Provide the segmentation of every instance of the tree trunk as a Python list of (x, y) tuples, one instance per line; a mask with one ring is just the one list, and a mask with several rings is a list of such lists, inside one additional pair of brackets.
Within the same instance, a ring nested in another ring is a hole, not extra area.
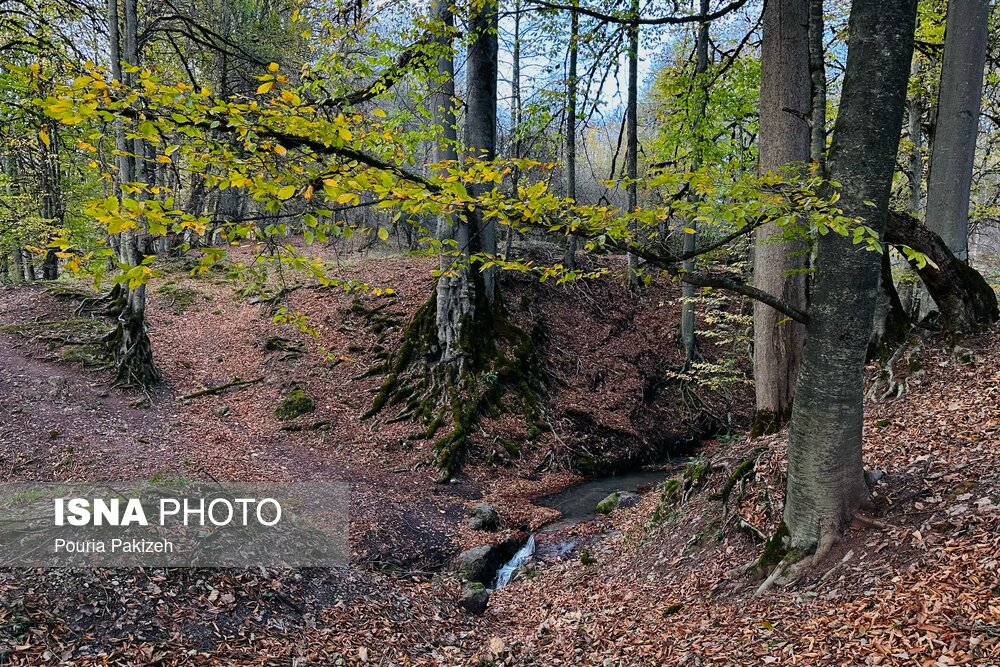
[(809, 0), (808, 20), (809, 60), (809, 70), (812, 84), (810, 121), (811, 127), (810, 156), (813, 161), (825, 166), (827, 87), (826, 80), (824, 38), (825, 25), (823, 0)]
[[(694, 153), (691, 165), (692, 171), (697, 171), (702, 165), (702, 142), (707, 139), (700, 134), (707, 107), (709, 91), (703, 78), (709, 66), (709, 23), (703, 20), (698, 23), (696, 39), (695, 87), (699, 95), (698, 105), (693, 123), (694, 128)], [(696, 292), (694, 284), (685, 282), (682, 286), (681, 327), (681, 339), (685, 352), (685, 362), (689, 363), (695, 360), (697, 353), (697, 346), (695, 320)], [(684, 233), (682, 249), (685, 254), (693, 254), (697, 247), (697, 221), (689, 220), (686, 224), (696, 233)], [(695, 270), (696, 260), (691, 258), (683, 263), (684, 273), (691, 273)], [(704, 16), (709, 12), (710, 0), (700, 0), (700, 15)]]
[[(825, 551), (868, 497), (862, 468), (862, 417), (864, 360), (871, 333), (881, 257), (836, 233), (820, 236), (805, 342), (789, 434), (787, 490), (784, 518), (793, 559), (815, 551), (818, 558)], [(899, 141), (913, 47), (917, 0), (854, 0), (848, 26), (848, 53), (840, 107), (828, 160), (831, 179), (842, 183), (840, 205), (847, 216), (858, 217), (881, 236), (886, 226), (891, 183)]]
[[(461, 324), (472, 318), (475, 304), (475, 289), (463, 256), (457, 260), (442, 253), (441, 268), (443, 274), (437, 282), (436, 313), (437, 338), (443, 361), (460, 357)], [(457, 163), (457, 122), (454, 103), (455, 95), (453, 41), (454, 18), (447, 0), (438, 0), (433, 4), (432, 11), (445, 34), (440, 39), (442, 53), (438, 58), (438, 76), (441, 84), (432, 93), (433, 124), (441, 128), (441, 138), (435, 144), (433, 159), (435, 163)], [(468, 221), (461, 216), (443, 216), (438, 222), (438, 238), (453, 240), (466, 257), (471, 237)]]
[(968, 261), (968, 222), (969, 202), (978, 130), (988, 32), (989, 0), (949, 0), (934, 144), (929, 171), (926, 220), (929, 227), (943, 238), (954, 254), (963, 261)]
[(989, 283), (974, 269), (959, 259), (948, 247), (944, 240), (913, 216), (894, 211), (889, 218), (885, 238), (888, 243), (905, 245), (926, 255), (938, 268), (928, 264), (920, 269), (914, 261), (913, 267), (917, 272), (939, 309), (942, 329), (949, 334), (959, 334), (981, 331), (998, 320), (1000, 316), (996, 295)]
[(21, 282), (25, 280), (24, 260), (21, 248), (15, 248), (12, 254), (13, 262), (12, 260), (13, 268), (13, 282)]
[[(637, 125), (638, 53), (639, 47), (639, 25), (635, 23), (628, 26), (627, 32), (629, 41), (628, 54), (628, 75), (625, 124), (626, 128), (626, 211), (631, 214), (637, 209), (637, 156), (638, 148)], [(632, 253), (627, 253), (627, 261), (625, 282), (628, 290), (635, 295), (641, 290), (638, 277), (638, 257)], [(631, 8), (632, 16), (637, 18), (639, 11), (639, 0), (632, 0)], [(631, 223), (634, 231), (636, 223)]]
[[(576, 201), (576, 146), (577, 124), (577, 78), (579, 23), (579, 13), (573, 9), (570, 13), (570, 29), (567, 80), (566, 139), (566, 198)], [(575, 270), (576, 264), (577, 238), (573, 235), (568, 235), (564, 263), (566, 269)]]
[[(817, 122), (816, 101), (812, 93), (808, 42), (809, 8), (799, 0), (773, 0), (765, 6), (763, 21), (759, 150), (759, 173), (766, 174), (793, 163), (806, 163), (811, 157), (809, 110), (814, 109), (813, 124)], [(754, 377), (757, 412), (752, 431), (755, 436), (775, 432), (790, 417), (806, 328), (766, 305), (754, 302)], [(772, 223), (755, 230), (754, 286), (765, 291), (802, 310), (806, 309), (806, 274), (808, 255), (803, 243), (781, 243), (774, 237), (782, 232), (780, 227)]]
[[(119, 314), (116, 328), (104, 339), (114, 357), (116, 368), (116, 380), (120, 385), (149, 387), (161, 378), (153, 363), (152, 351), (146, 329), (145, 308), (145, 283), (134, 287), (116, 286), (109, 298)], [(138, 22), (136, 0), (124, 0), (124, 41), (119, 33), (120, 25), (116, 0), (108, 0), (109, 44), (113, 79), (131, 86), (134, 76), (123, 68), (138, 65)], [(118, 176), (119, 198), (126, 196), (124, 185), (133, 182), (140, 176), (135, 153), (142, 154), (140, 141), (130, 143), (126, 138), (123, 125), (119, 119), (116, 123), (116, 147), (118, 151)], [(118, 236), (119, 259), (124, 265), (137, 266), (141, 260), (139, 249), (139, 230), (128, 230)]]
[[(465, 141), (467, 154), (480, 160), (489, 161), (496, 159), (497, 115), (498, 48), (497, 26), (498, 20), (496, 0), (484, 0), (482, 6), (475, 6), (469, 19), (469, 30), (473, 40), (468, 49), (466, 68), (467, 110), (465, 122)], [(495, 255), (497, 251), (496, 234), (496, 222), (485, 218), (482, 211), (477, 209), (469, 213), (470, 222), (475, 230), (472, 251)], [(483, 297), (487, 304), (493, 305), (496, 294), (496, 267), (491, 267), (482, 271), (475, 270), (481, 277)], [(477, 185), (472, 188), (473, 194), (481, 194), (493, 188), (492, 185)]]
[[(913, 90), (909, 96), (907, 103), (908, 135), (911, 147), (908, 157), (907, 176), (910, 185), (908, 207), (913, 216), (920, 216), (923, 210), (923, 179), (924, 175), (923, 154), (923, 129), (922, 125), (923, 111), (922, 93), (918, 90)], [(904, 273), (905, 279), (900, 282), (898, 292), (903, 311), (914, 321), (922, 319), (929, 298), (909, 265), (903, 260), (897, 258), (897, 265)], [(911, 80), (917, 79), (921, 71), (921, 60), (915, 56), (911, 68)]]

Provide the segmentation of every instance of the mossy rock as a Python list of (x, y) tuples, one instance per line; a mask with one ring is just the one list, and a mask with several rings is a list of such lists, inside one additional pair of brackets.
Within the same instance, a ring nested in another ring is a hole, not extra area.
[(639, 496), (633, 493), (622, 491), (616, 491), (610, 494), (597, 504), (595, 511), (600, 514), (607, 514), (620, 507), (626, 507), (634, 505), (638, 502)]
[(281, 402), (275, 409), (275, 413), (278, 418), (284, 420), (290, 420), (307, 413), (315, 411), (315, 401), (304, 390), (297, 388), (288, 393)]

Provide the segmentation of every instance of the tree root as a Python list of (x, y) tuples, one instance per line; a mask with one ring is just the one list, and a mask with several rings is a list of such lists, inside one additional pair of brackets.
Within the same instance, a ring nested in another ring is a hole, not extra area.
[(755, 591), (754, 596), (758, 598), (775, 586), (786, 586), (796, 581), (808, 569), (821, 561), (830, 551), (838, 536), (837, 530), (824, 528), (821, 532), (814, 551), (810, 553), (804, 550), (795, 548), (789, 550), (770, 574)]
[[(544, 336), (539, 326), (531, 335), (512, 322), (502, 305), (498, 304), (472, 322), (465, 323), (463, 354), (448, 360), (442, 359), (437, 337), (436, 290), (405, 326), (395, 354), (387, 353), (380, 355), (383, 362), (365, 372), (362, 377), (385, 371), (385, 378), (363, 418), (371, 418), (389, 408), (399, 407), (389, 422), (414, 421), (425, 427), (411, 439), (436, 439), (433, 444), (435, 465), (439, 472), (438, 481), (446, 481), (455, 475), (467, 453), (470, 437), (482, 416), (497, 416), (504, 409), (516, 409), (524, 416), (529, 438), (534, 438), (545, 430), (540, 399), (547, 383), (536, 349)], [(365, 310), (352, 306), (353, 312), (374, 316), (373, 325), (379, 335), (394, 325), (377, 309)], [(450, 427), (442, 436), (437, 433), (450, 422)]]

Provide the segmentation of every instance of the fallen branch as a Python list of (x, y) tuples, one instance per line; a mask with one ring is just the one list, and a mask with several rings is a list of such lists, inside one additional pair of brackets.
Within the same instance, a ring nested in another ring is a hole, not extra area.
[(180, 400), (188, 400), (205, 396), (217, 394), (231, 388), (252, 385), (263, 381), (265, 377), (261, 376), (250, 380), (244, 380), (237, 378), (228, 383), (214, 387), (210, 387), (182, 396)]

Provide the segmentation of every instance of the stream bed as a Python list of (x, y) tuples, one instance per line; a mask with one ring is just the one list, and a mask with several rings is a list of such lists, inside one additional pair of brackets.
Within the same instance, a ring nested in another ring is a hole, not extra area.
[(537, 500), (536, 504), (558, 510), (563, 516), (539, 529), (538, 533), (531, 535), (512, 558), (498, 569), (492, 587), (496, 589), (505, 586), (515, 575), (518, 569), (535, 556), (536, 549), (541, 552), (544, 542), (544, 552), (549, 556), (559, 557), (567, 554), (579, 545), (576, 539), (561, 539), (557, 536), (547, 539), (549, 535), (597, 517), (596, 506), (609, 495), (617, 491), (640, 493), (648, 491), (665, 480), (670, 474), (670, 468), (653, 471), (642, 471), (588, 480)]

